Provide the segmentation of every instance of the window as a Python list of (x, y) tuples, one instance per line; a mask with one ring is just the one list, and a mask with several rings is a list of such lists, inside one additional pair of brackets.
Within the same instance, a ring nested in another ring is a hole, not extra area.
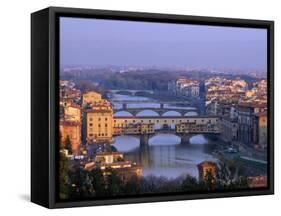
[(105, 121), (107, 121), (107, 118), (105, 118)]
[(92, 121), (94, 119), (90, 118), (89, 117), (89, 121)]
[(91, 124), (90, 122), (89, 126), (93, 126), (92, 122)]
[(107, 127), (107, 123), (106, 122), (105, 127)]
[(98, 124), (98, 127), (101, 127), (101, 124)]
[(101, 118), (98, 118), (98, 121), (101, 121)]

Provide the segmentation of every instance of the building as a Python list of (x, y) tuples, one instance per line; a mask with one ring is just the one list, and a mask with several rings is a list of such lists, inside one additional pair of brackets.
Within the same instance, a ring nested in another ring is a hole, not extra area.
[(267, 147), (267, 112), (263, 112), (261, 113), (257, 113), (255, 116), (255, 120), (254, 125), (255, 125), (254, 129), (254, 133), (255, 141), (254, 139), (255, 145), (256, 143), (258, 147), (263, 149)]
[(266, 106), (265, 104), (247, 103), (243, 103), (245, 104), (241, 104), (237, 107), (238, 123), (238, 141), (242, 143), (253, 147), (257, 139), (256, 131), (255, 127), (256, 118), (256, 114), (267, 111), (266, 110)]
[(64, 119), (67, 121), (75, 121), (81, 123), (81, 110), (80, 106), (75, 104), (71, 104), (71, 105), (64, 107)]
[(250, 177), (248, 178), (249, 182), (249, 187), (252, 188), (260, 188), (267, 187), (267, 176), (253, 176), (255, 177)]
[(110, 175), (113, 169), (117, 174), (120, 177), (123, 182), (127, 182), (128, 181), (133, 177), (138, 177), (142, 176), (142, 167), (130, 161), (126, 160), (124, 160), (123, 153), (117, 152), (98, 152), (96, 155), (95, 161), (87, 163), (84, 168), (89, 171), (95, 168), (100, 168), (103, 173), (104, 176)]
[(107, 101), (103, 100), (99, 103), (95, 103), (95, 105), (90, 109), (88, 109), (84, 112), (86, 112), (86, 141), (90, 143), (103, 142), (110, 142), (112, 141), (113, 131), (113, 112), (111, 104)]
[(97, 152), (95, 160), (97, 162), (101, 162), (99, 163), (104, 162), (102, 163), (110, 164), (114, 162), (118, 162), (123, 161), (123, 154), (119, 152)]
[(83, 94), (83, 99), (82, 103), (84, 107), (85, 105), (89, 104), (92, 104), (97, 103), (101, 101), (102, 101), (102, 97), (101, 94), (98, 93), (94, 91), (91, 91), (89, 92)]
[(73, 121), (69, 121), (61, 120), (60, 123), (60, 130), (61, 142), (63, 142), (59, 144), (63, 144), (64, 141), (69, 137), (71, 144), (72, 155), (78, 155), (81, 145), (81, 124), (78, 122)]
[(184, 77), (182, 77), (178, 79), (177, 80), (169, 82), (168, 85), (168, 89), (169, 93), (183, 96), (190, 97), (198, 97), (200, 92), (200, 89), (199, 82), (195, 80), (190, 80)]
[(238, 137), (238, 125), (237, 118), (223, 117), (222, 117), (220, 121), (220, 125), (221, 137), (224, 141), (228, 142), (237, 141)]
[(197, 165), (197, 166), (199, 174), (199, 181), (206, 181), (208, 177), (209, 172), (215, 180), (216, 179), (217, 171), (218, 167), (217, 169), (217, 164), (215, 162), (209, 161), (204, 161)]

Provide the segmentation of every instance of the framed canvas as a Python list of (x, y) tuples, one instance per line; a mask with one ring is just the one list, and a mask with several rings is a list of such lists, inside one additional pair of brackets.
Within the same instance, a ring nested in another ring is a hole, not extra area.
[(31, 14), (31, 172), (31, 202), (50, 208), (180, 200), (274, 194), (274, 166), (273, 141), (274, 137), (273, 82), (274, 60), (274, 21), (221, 18), (84, 9), (51, 7)]

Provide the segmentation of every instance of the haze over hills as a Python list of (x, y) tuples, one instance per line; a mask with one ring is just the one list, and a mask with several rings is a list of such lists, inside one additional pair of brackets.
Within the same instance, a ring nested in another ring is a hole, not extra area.
[(61, 18), (60, 41), (61, 65), (76, 65), (102, 67), (104, 66), (113, 68), (117, 66), (144, 68), (187, 69), (223, 69), (225, 72), (227, 68), (231, 68), (235, 71), (244, 70), (266, 70), (267, 60), (267, 33), (266, 29), (213, 26), (171, 24), (165, 23), (155, 23), (94, 19), (67, 18)]

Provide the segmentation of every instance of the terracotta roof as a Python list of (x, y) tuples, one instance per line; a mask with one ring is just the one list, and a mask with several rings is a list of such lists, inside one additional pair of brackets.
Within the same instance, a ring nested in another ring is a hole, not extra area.
[(217, 164), (215, 162), (211, 161), (204, 161), (200, 163), (196, 166), (200, 166), (199, 167), (206, 165), (210, 165), (217, 166)]

